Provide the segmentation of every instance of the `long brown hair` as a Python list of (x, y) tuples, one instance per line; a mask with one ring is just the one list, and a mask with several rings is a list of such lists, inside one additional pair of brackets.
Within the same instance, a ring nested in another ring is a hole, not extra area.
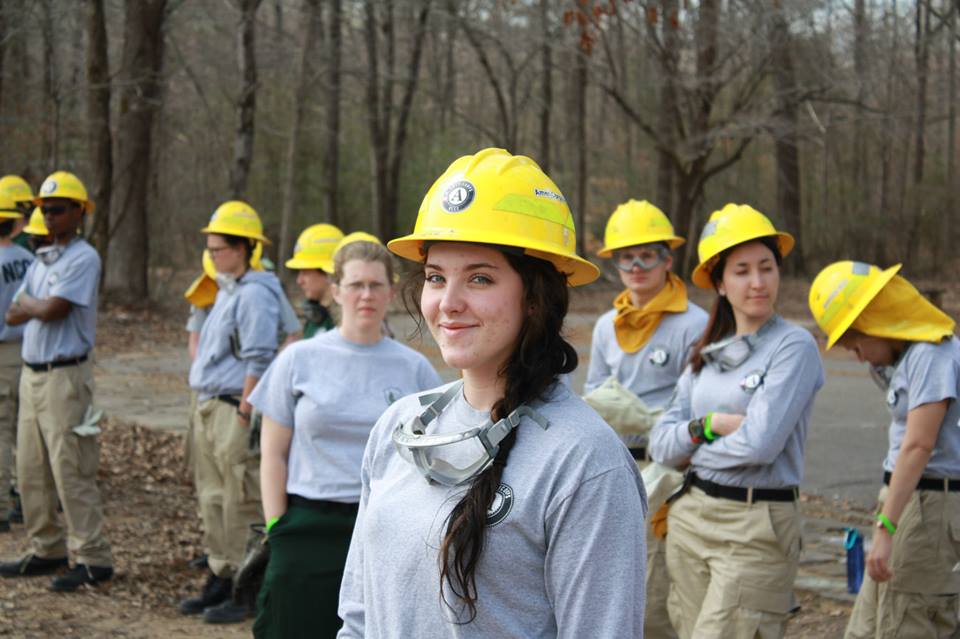
[[(572, 372), (578, 365), (577, 351), (562, 337), (561, 330), (570, 303), (566, 277), (550, 263), (541, 259), (504, 252), (507, 261), (521, 277), (524, 297), (523, 307), (530, 309), (521, 327), (514, 350), (499, 372), (505, 380), (505, 394), (491, 409), (491, 419), (495, 421), (507, 416), (518, 407), (543, 396), (557, 381), (558, 375)], [(439, 555), (440, 575), (440, 597), (448, 607), (454, 608), (443, 597), (444, 581), (467, 612), (467, 618), (459, 623), (470, 623), (475, 619), (477, 612), (476, 570), (484, 549), (487, 512), (494, 498), (517, 433), (515, 428), (502, 442), (492, 465), (473, 480), (468, 490), (448, 516)], [(419, 312), (419, 291), (424, 283), (421, 270), (406, 289), (404, 297), (409, 310), (416, 308), (418, 325), (422, 318)]]
[[(732, 307), (727, 297), (718, 292), (711, 310), (707, 326), (701, 338), (693, 348), (690, 360), (691, 367), (694, 373), (699, 373), (706, 362), (701, 354), (703, 348), (735, 332), (736, 328), (736, 322)], [(759, 242), (772, 251), (779, 269), (782, 262), (782, 256), (775, 237), (763, 237), (730, 247), (722, 252), (710, 272), (710, 278), (717, 292), (722, 281), (724, 269), (730, 254), (739, 247), (753, 242)]]

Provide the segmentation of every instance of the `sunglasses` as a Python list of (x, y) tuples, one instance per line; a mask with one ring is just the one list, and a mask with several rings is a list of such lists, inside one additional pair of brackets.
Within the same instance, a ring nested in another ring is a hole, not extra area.
[(73, 208), (73, 206), (63, 205), (49, 205), (47, 206), (43, 206), (41, 210), (44, 215), (52, 215), (56, 216), (65, 213), (68, 209)]

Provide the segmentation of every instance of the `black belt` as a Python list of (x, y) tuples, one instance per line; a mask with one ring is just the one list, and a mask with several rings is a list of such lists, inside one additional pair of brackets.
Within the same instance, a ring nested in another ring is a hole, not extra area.
[(345, 515), (357, 516), (359, 504), (355, 503), (351, 504), (347, 503), (310, 499), (294, 494), (288, 494), (288, 505), (304, 507), (322, 511)]
[(241, 403), (240, 399), (232, 395), (225, 394), (223, 395), (218, 395), (213, 397), (213, 399), (226, 403), (236, 408), (239, 408)]
[(645, 461), (647, 458), (647, 451), (646, 447), (632, 447), (628, 449), (634, 459), (640, 461)]
[[(919, 490), (952, 492), (956, 492), (960, 491), (960, 479), (937, 478), (921, 477), (915, 489)], [(883, 478), (883, 484), (889, 486), (892, 474), (885, 471)]]
[(693, 474), (691, 480), (692, 485), (701, 489), (709, 496), (749, 503), (760, 501), (793, 502), (798, 498), (798, 487), (780, 489), (758, 488), (749, 488), (726, 486), (701, 478)]
[(43, 363), (35, 363), (25, 362), (23, 364), (35, 372), (48, 372), (54, 369), (59, 368), (78, 365), (87, 361), (89, 355), (85, 354), (80, 357)]

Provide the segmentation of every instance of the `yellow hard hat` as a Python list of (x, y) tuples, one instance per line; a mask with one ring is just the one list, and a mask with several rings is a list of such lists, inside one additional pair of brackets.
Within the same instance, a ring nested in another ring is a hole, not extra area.
[(867, 306), (901, 269), (902, 264), (897, 264), (885, 270), (870, 264), (848, 260), (834, 263), (824, 268), (816, 277), (811, 286), (808, 302), (812, 315), (819, 326), (828, 337), (827, 348), (831, 348), (850, 327)]
[(10, 196), (15, 203), (26, 202), (33, 202), (33, 193), (31, 187), (22, 177), (15, 175), (7, 175), (0, 178), (0, 194), (5, 194)]
[(641, 201), (631, 200), (622, 204), (612, 213), (605, 228), (604, 247), (596, 254), (600, 257), (607, 258), (612, 256), (613, 250), (645, 244), (663, 242), (673, 249), (682, 245), (686, 240), (675, 235), (673, 227), (666, 215), (654, 205), (645, 200)]
[(341, 230), (331, 224), (315, 224), (305, 229), (299, 236), (295, 245), (293, 257), (285, 263), (287, 268), (300, 270), (307, 269), (320, 269), (328, 273), (334, 273), (333, 256), (344, 236)]
[(12, 198), (9, 193), (0, 190), (0, 220), (17, 219), (21, 219), (23, 216), (17, 205), (17, 201)]
[(33, 203), (39, 205), (47, 198), (64, 198), (73, 200), (84, 204), (84, 212), (91, 213), (96, 209), (93, 201), (89, 200), (86, 188), (79, 178), (72, 173), (65, 171), (56, 171), (47, 177), (42, 184), (36, 197), (32, 198)]
[(212, 215), (207, 226), (201, 229), (201, 233), (211, 233), (244, 237), (270, 244), (270, 242), (263, 234), (262, 223), (257, 213), (249, 204), (234, 199), (221, 204)]
[(205, 272), (196, 278), (184, 294), (189, 303), (198, 308), (206, 308), (214, 303), (219, 289), (216, 281)]
[[(208, 249), (204, 249), (202, 256), (202, 265), (204, 274), (215, 281), (217, 273), (214, 263)], [(258, 271), (264, 271), (264, 266), (262, 261), (263, 247), (262, 243), (257, 241), (254, 246), (250, 263), (252, 269)]]
[(438, 241), (471, 242), (522, 248), (527, 255), (551, 262), (561, 272), (567, 275), (568, 283), (573, 286), (586, 284), (598, 278), (599, 268), (576, 254), (576, 233), (572, 214), (563, 196), (555, 184), (532, 159), (524, 156), (515, 156), (502, 149), (488, 148), (475, 154), (457, 159), (433, 185), (427, 193), (420, 207), (413, 233), (389, 242), (387, 247), (397, 255), (418, 262), (424, 262), (423, 243)]
[(729, 203), (719, 210), (712, 213), (701, 234), (698, 246), (699, 263), (693, 272), (691, 279), (696, 286), (707, 289), (713, 288), (710, 274), (720, 254), (730, 248), (749, 241), (766, 237), (775, 237), (782, 258), (788, 255), (795, 245), (793, 235), (777, 230), (765, 215), (748, 205), (740, 205)]
[(379, 238), (369, 233), (361, 231), (354, 231), (344, 236), (335, 247), (333, 255), (335, 256), (338, 251), (344, 246), (348, 244), (360, 241), (366, 241), (383, 246)]
[(35, 207), (32, 212), (27, 225), (22, 230), (28, 234), (44, 236), (50, 234), (46, 226), (42, 211), (39, 207)]

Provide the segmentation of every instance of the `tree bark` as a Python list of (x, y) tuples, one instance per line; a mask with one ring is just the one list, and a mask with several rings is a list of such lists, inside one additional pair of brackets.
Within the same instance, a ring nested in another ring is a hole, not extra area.
[(662, 17), (661, 24), (660, 83), (661, 90), (659, 104), (658, 119), (663, 145), (657, 152), (656, 206), (660, 208), (669, 216), (673, 215), (676, 166), (670, 151), (676, 148), (678, 112), (676, 78), (679, 49), (678, 35), (679, 23), (679, 9), (677, 0), (661, 0)]
[(60, 98), (56, 83), (56, 71), (58, 66), (54, 46), (53, 11), (52, 0), (41, 0), (41, 28), (43, 47), (43, 103), (44, 123), (42, 141), (43, 160), (48, 173), (56, 170), (59, 164), (58, 150), (59, 144), (59, 106)]
[(549, 175), (551, 147), (550, 143), (551, 125), (551, 117), (553, 98), (552, 75), (552, 54), (550, 6), (550, 0), (540, 0), (541, 38), (542, 38), (541, 51), (542, 101), (539, 120), (539, 155), (537, 159), (543, 171)]
[(574, 211), (576, 234), (576, 247), (578, 255), (586, 255), (585, 248), (586, 230), (586, 213), (588, 204), (587, 111), (587, 90), (588, 78), (587, 55), (585, 51), (579, 50), (579, 45), (575, 55), (573, 75), (574, 89), (574, 142), (576, 157), (575, 181), (576, 185), (576, 205)]
[(113, 172), (112, 137), (110, 104), (111, 88), (108, 57), (108, 41), (105, 18), (104, 0), (86, 0), (87, 32), (86, 79), (88, 87), (87, 99), (88, 143), (92, 173), (91, 193), (99, 212), (94, 216), (92, 232), (93, 240), (101, 259), (105, 273), (108, 257), (109, 233)]
[(296, 203), (296, 183), (300, 142), (304, 112), (306, 105), (308, 89), (310, 85), (310, 65), (315, 49), (314, 44), (322, 30), (319, 0), (306, 0), (306, 22), (304, 38), (299, 62), (294, 102), (286, 153), (286, 171), (284, 184), (277, 266), (278, 273), (282, 276), (285, 271), (284, 263), (289, 253), (290, 241), (290, 229)]
[(805, 269), (803, 258), (802, 226), (800, 182), (800, 164), (798, 140), (799, 118), (797, 99), (798, 90), (791, 48), (792, 42), (787, 22), (780, 3), (776, 1), (772, 10), (769, 34), (772, 53), (778, 105), (774, 118), (775, 154), (777, 170), (777, 207), (789, 231), (797, 238), (799, 246), (789, 261), (785, 262), (785, 270), (791, 274), (803, 273)]
[(148, 196), (152, 169), (154, 116), (159, 111), (162, 92), (162, 71), (164, 40), (163, 28), (167, 0), (127, 0), (124, 21), (124, 39), (122, 56), (121, 87), (117, 136), (118, 163), (116, 197), (112, 199), (110, 250), (110, 260), (105, 271), (104, 292), (112, 300), (126, 303), (141, 302), (149, 297), (148, 281), (149, 250), (148, 233)]
[(339, 171), (340, 137), (341, 87), (342, 65), (342, 0), (330, 0), (330, 11), (327, 65), (328, 63), (326, 94), (326, 113), (324, 168), (324, 202), (327, 220), (338, 227), (342, 225), (339, 207)]
[(949, 41), (948, 80), (948, 128), (945, 171), (946, 175), (946, 197), (944, 198), (946, 209), (941, 217), (941, 227), (938, 239), (940, 249), (937, 261), (934, 267), (938, 271), (950, 255), (953, 242), (956, 213), (956, 195), (957, 187), (955, 160), (957, 110), (956, 105), (956, 49), (957, 31), (956, 26), (957, 14), (960, 9), (954, 0), (949, 0), (946, 7), (949, 12), (948, 37)]
[(229, 190), (233, 199), (245, 199), (253, 153), (255, 126), (256, 98), (258, 85), (255, 43), (256, 23), (256, 12), (262, 0), (241, 0), (241, 17), (237, 34), (238, 67), (243, 81), (240, 95), (236, 107), (236, 123), (233, 160), (229, 180)]

